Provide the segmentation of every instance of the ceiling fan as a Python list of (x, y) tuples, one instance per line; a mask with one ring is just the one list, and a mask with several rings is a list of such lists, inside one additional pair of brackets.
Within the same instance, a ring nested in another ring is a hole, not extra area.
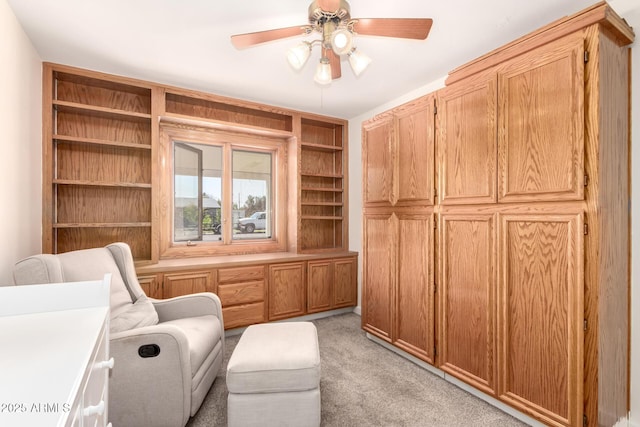
[(356, 49), (353, 40), (354, 35), (363, 35), (415, 39), (426, 39), (432, 25), (432, 19), (422, 18), (351, 18), (349, 3), (345, 0), (313, 0), (309, 7), (309, 24), (235, 35), (231, 36), (231, 41), (236, 48), (240, 49), (267, 42), (290, 37), (320, 33), (321, 40), (305, 41), (287, 51), (287, 60), (296, 69), (302, 68), (308, 59), (314, 44), (321, 44), (322, 54), (314, 79), (321, 84), (327, 84), (341, 76), (340, 56), (347, 55), (352, 69), (357, 76), (369, 65), (372, 59)]

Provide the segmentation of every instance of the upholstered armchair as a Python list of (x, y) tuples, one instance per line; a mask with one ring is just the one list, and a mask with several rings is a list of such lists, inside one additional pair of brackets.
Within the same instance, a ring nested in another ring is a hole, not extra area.
[(108, 417), (114, 426), (158, 427), (163, 426), (184, 426), (197, 411), (214, 381), (221, 366), (224, 352), (224, 327), (220, 300), (214, 293), (201, 293), (164, 300), (149, 299), (144, 293), (137, 279), (130, 247), (123, 243), (115, 243), (103, 248), (80, 250), (55, 255), (43, 254), (30, 257), (20, 261), (14, 266), (14, 280), (17, 285), (80, 281), (101, 279), (105, 273), (112, 273), (110, 301), (110, 353), (115, 362), (110, 376)]

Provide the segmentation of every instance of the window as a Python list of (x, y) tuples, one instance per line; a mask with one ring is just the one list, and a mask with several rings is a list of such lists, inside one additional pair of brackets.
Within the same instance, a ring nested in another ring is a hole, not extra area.
[(285, 148), (286, 141), (268, 137), (232, 134), (214, 131), (177, 129), (170, 126), (163, 126), (161, 144), (163, 172), (162, 199), (167, 201), (161, 215), (161, 256), (168, 257), (174, 256), (267, 252), (286, 249), (285, 241), (286, 207), (285, 188), (277, 188), (279, 182), (286, 182)]

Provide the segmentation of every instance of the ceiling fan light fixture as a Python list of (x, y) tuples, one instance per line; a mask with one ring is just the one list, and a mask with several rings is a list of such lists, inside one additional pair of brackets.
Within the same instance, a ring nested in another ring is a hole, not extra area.
[(311, 53), (312, 48), (312, 44), (308, 42), (304, 41), (303, 42), (291, 48), (287, 52), (287, 59), (289, 63), (294, 69), (299, 70), (305, 65)]
[(327, 57), (322, 57), (319, 64), (318, 64), (314, 78), (314, 81), (319, 84), (324, 85), (330, 84), (332, 80), (331, 68), (329, 60)]
[(355, 75), (358, 76), (365, 70), (372, 61), (370, 57), (363, 53), (353, 48), (348, 54), (349, 63)]
[(353, 40), (353, 34), (346, 28), (339, 28), (332, 32), (331, 37), (331, 46), (334, 52), (338, 55), (342, 55), (347, 54), (352, 50)]

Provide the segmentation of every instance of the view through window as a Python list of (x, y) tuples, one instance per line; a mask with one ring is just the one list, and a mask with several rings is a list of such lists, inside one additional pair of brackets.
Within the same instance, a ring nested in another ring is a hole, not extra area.
[(272, 185), (273, 153), (233, 147), (229, 144), (213, 145), (178, 141), (174, 141), (174, 193), (173, 238), (174, 242), (216, 242), (231, 243), (225, 241), (225, 236), (231, 236), (231, 240), (262, 239), (270, 239), (272, 235)]

